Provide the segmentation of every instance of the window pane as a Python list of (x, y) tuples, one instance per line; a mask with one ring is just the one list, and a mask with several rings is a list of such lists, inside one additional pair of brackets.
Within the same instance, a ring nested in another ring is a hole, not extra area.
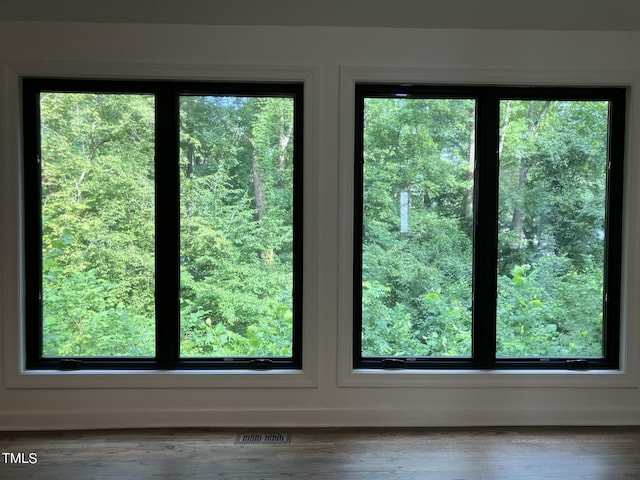
[(364, 190), (362, 268), (362, 356), (467, 357), (471, 356), (472, 251), (475, 101), (467, 99), (366, 98), (364, 117)]
[(53, 93), (42, 93), (40, 99), (43, 319), (43, 353), (45, 357), (150, 356), (155, 355), (154, 284), (154, 97), (145, 95)]
[(497, 342), (497, 356), (502, 357), (603, 357), (603, 289), (605, 238), (605, 208), (608, 130), (608, 103), (597, 101), (538, 101), (504, 100), (501, 104), (499, 199), (499, 240)]
[(181, 128), (180, 189), (181, 215), (181, 355), (185, 357), (286, 357), (292, 355), (293, 282), (293, 98), (225, 96), (182, 96), (180, 103)]

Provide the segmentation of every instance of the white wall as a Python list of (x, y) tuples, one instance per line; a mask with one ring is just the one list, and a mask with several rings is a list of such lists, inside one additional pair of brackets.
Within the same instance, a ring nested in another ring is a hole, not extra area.
[[(443, 30), (313, 27), (264, 27), (2, 22), (0, 26), (0, 314), (3, 354), (0, 358), (0, 430), (177, 426), (227, 426), (250, 425), (309, 426), (545, 425), (640, 424), (640, 397), (636, 348), (640, 343), (637, 325), (640, 313), (639, 284), (640, 256), (636, 250), (640, 236), (640, 207), (635, 185), (640, 182), (638, 132), (640, 73), (640, 33)], [(229, 77), (259, 74), (304, 76), (308, 82), (307, 188), (305, 305), (307, 358), (299, 381), (295, 375), (161, 374), (103, 375), (64, 374), (30, 375), (20, 370), (21, 281), (20, 216), (20, 159), (17, 75), (27, 73), (105, 74), (143, 76)], [(350, 120), (349, 84), (355, 78), (467, 82), (618, 84), (631, 86), (628, 140), (623, 321), (625, 328), (623, 367), (621, 372), (523, 373), (492, 372), (355, 374), (349, 369), (350, 193), (349, 171)]]

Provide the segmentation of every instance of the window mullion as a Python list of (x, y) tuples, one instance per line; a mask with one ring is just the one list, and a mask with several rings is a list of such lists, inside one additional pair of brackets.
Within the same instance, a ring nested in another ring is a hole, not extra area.
[(474, 275), (473, 284), (474, 290), (473, 313), (473, 352), (474, 362), (481, 368), (490, 368), (495, 365), (496, 343), (497, 239), (498, 174), (499, 170), (499, 99), (496, 90), (490, 89), (482, 92), (477, 102), (476, 143), (477, 158), (475, 176)]
[(178, 96), (174, 89), (168, 85), (158, 89), (156, 96), (156, 131), (155, 146), (156, 190), (155, 194), (156, 210), (156, 254), (155, 258), (156, 276), (156, 357), (159, 368), (172, 368), (177, 364), (179, 354), (180, 322), (179, 299), (180, 277), (179, 261), (180, 255), (179, 230), (179, 119)]

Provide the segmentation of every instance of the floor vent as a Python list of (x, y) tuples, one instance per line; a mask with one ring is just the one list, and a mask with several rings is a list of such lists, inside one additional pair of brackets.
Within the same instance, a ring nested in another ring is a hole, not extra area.
[(243, 444), (273, 444), (290, 443), (290, 434), (274, 433), (244, 433), (239, 438), (238, 443)]

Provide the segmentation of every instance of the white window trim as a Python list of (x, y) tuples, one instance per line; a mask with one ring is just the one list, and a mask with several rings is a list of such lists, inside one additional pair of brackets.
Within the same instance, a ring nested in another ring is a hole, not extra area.
[[(24, 60), (6, 63), (0, 72), (0, 103), (2, 107), (0, 149), (0, 222), (4, 227), (0, 232), (0, 310), (3, 314), (4, 385), (8, 388), (23, 389), (60, 388), (316, 388), (318, 375), (317, 317), (319, 284), (316, 273), (319, 266), (317, 212), (318, 147), (316, 134), (318, 121), (318, 68), (303, 66), (208, 66), (72, 62), (37, 62)], [(100, 370), (82, 371), (26, 370), (24, 344), (24, 262), (22, 182), (21, 110), (20, 79), (25, 76), (74, 78), (233, 81), (289, 81), (304, 82), (304, 144), (303, 281), (304, 285), (303, 312), (303, 368), (299, 370), (204, 370), (174, 371), (154, 370), (144, 371)]]
[[(629, 134), (638, 128), (631, 121), (640, 117), (640, 71), (543, 70), (441, 69), (342, 66), (340, 70), (340, 107), (339, 226), (338, 315), (339, 319), (338, 346), (338, 383), (340, 387), (431, 388), (638, 388), (638, 349), (632, 347), (640, 344), (639, 330), (636, 319), (640, 318), (637, 302), (631, 301), (640, 287), (637, 274), (640, 257), (628, 240), (640, 237), (640, 222), (631, 220), (630, 207), (640, 208), (640, 202), (635, 185), (640, 184), (640, 167), (633, 161), (640, 153), (640, 137)], [(528, 370), (380, 370), (353, 368), (353, 218), (355, 98), (354, 94), (356, 82), (371, 83), (418, 83), (422, 84), (580, 86), (623, 86), (629, 89), (626, 129), (622, 263), (620, 368), (616, 370), (570, 371)]]

